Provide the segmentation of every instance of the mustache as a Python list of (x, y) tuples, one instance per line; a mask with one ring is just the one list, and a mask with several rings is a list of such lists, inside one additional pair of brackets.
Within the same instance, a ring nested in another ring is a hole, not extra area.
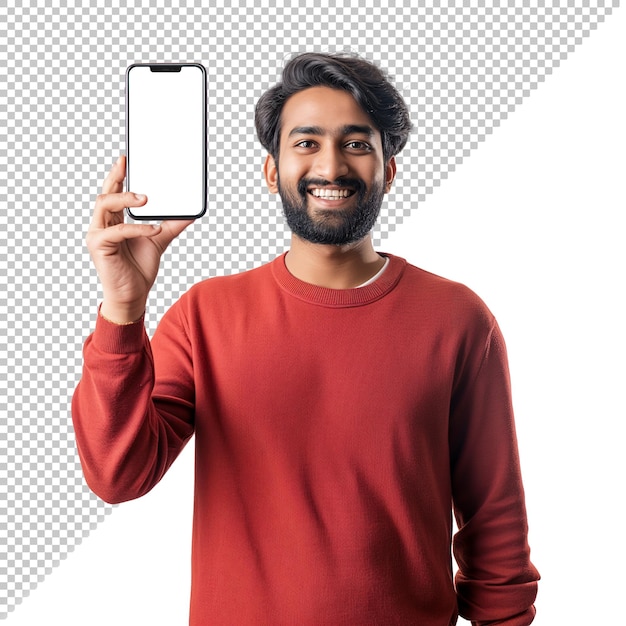
[(334, 181), (329, 181), (324, 179), (308, 178), (303, 178), (298, 182), (297, 189), (301, 196), (306, 197), (307, 189), (311, 187), (323, 187), (332, 185), (341, 188), (347, 188), (355, 190), (361, 197), (366, 191), (366, 185), (361, 179), (351, 178), (341, 178)]

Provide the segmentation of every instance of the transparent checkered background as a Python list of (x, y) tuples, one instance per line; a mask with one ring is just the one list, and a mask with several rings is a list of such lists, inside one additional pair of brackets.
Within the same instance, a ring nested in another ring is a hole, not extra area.
[(69, 409), (71, 395), (81, 373), (81, 346), (93, 325), (100, 291), (83, 242), (94, 198), (110, 165), (124, 149), (124, 70), (131, 62), (198, 61), (206, 65), (209, 76), (209, 213), (183, 234), (166, 255), (149, 304), (148, 325), (150, 333), (165, 310), (188, 286), (208, 276), (238, 272), (269, 260), (287, 248), (288, 235), (283, 226), (279, 203), (265, 191), (261, 171), (264, 154), (254, 135), (253, 108), (259, 95), (277, 80), (285, 58), (295, 52), (350, 50), (377, 62), (390, 73), (409, 104), (417, 130), (399, 160), (399, 178), (386, 203), (375, 237), (377, 245), (409, 215), (620, 3), (616, 2), (464, 2), (452, 3), (376, 0), (332, 3), (312, 0), (283, 4), (257, 0), (224, 7), (222, 2), (111, 2), (0, 2), (0, 498), (0, 620), (6, 616), (114, 509), (90, 493), (83, 480), (73, 440)]

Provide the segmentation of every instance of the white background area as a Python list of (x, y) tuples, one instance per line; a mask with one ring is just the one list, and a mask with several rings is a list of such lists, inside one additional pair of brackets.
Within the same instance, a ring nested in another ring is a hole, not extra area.
[[(624, 492), (625, 352), (626, 201), (624, 196), (626, 129), (626, 12), (618, 8), (517, 109), (380, 247), (421, 267), (467, 284), (485, 300), (500, 322), (509, 350), (522, 468), (526, 488), (533, 561), (542, 573), (535, 623), (541, 626), (626, 623), (623, 613), (621, 502)], [(56, 625), (73, 626), (185, 625), (188, 613), (193, 454), (189, 446), (156, 489), (139, 501), (121, 505), (23, 601), (7, 619), (10, 626)], [(397, 184), (413, 174), (403, 170)]]

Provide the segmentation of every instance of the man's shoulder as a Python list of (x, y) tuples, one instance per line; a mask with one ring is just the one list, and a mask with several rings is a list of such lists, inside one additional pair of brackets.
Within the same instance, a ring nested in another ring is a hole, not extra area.
[(159, 326), (170, 324), (185, 326), (203, 325), (209, 322), (214, 325), (227, 324), (242, 316), (246, 316), (258, 306), (271, 306), (272, 282), (271, 262), (258, 267), (227, 275), (206, 278), (192, 285), (165, 313)]
[(403, 277), (404, 291), (417, 301), (420, 309), (429, 311), (432, 315), (439, 316), (442, 322), (449, 322), (455, 324), (477, 324), (491, 326), (494, 319), (493, 314), (481, 297), (466, 284), (434, 273), (407, 262)]
[(406, 281), (413, 284), (417, 288), (424, 289), (443, 296), (448, 296), (457, 299), (463, 299), (469, 302), (484, 304), (481, 299), (470, 287), (463, 283), (450, 278), (445, 277), (407, 262), (406, 261), (405, 277)]
[(271, 280), (271, 266), (274, 261), (270, 261), (259, 266), (252, 268), (239, 271), (231, 274), (214, 276), (202, 280), (193, 285), (187, 293), (195, 296), (205, 292), (228, 291), (238, 291), (245, 288), (253, 287)]

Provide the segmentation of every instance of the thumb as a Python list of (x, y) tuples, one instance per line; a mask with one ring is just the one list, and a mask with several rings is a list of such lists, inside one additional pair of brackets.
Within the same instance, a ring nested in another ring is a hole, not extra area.
[(165, 250), (173, 240), (183, 232), (188, 226), (194, 222), (194, 220), (167, 220), (160, 223), (161, 229), (155, 236), (151, 237)]

